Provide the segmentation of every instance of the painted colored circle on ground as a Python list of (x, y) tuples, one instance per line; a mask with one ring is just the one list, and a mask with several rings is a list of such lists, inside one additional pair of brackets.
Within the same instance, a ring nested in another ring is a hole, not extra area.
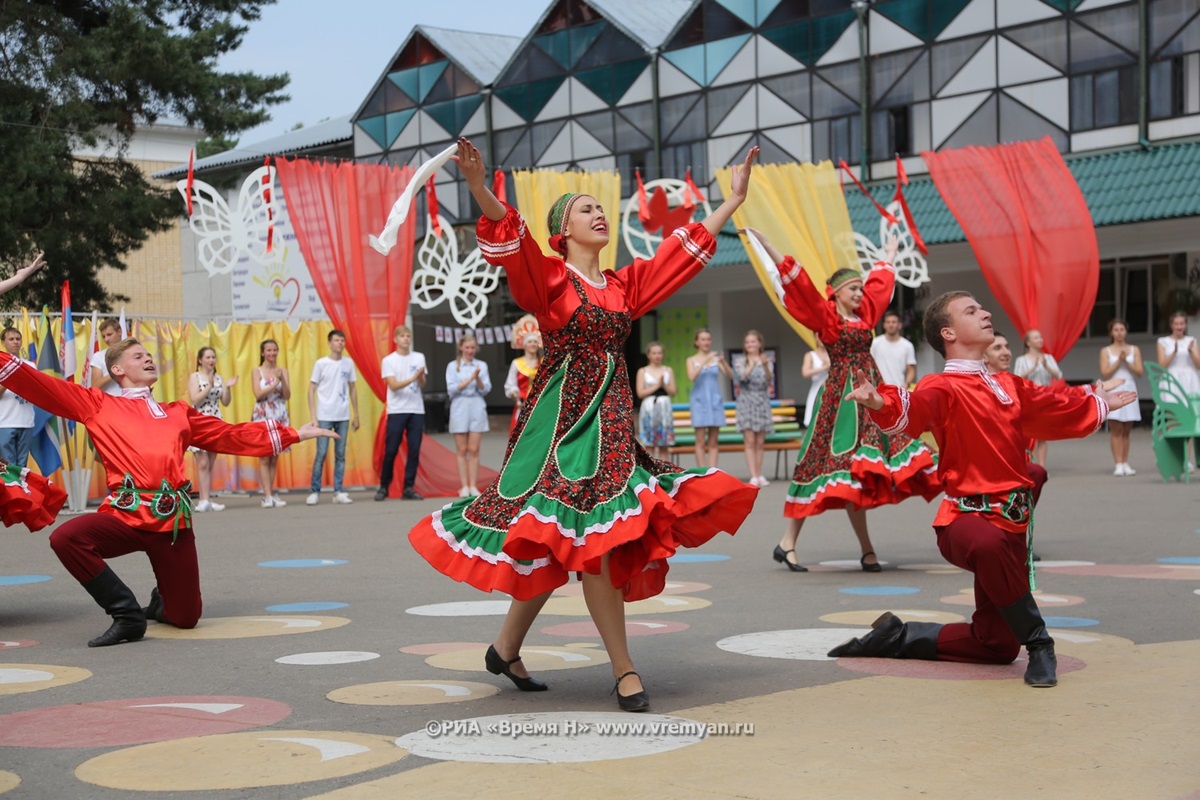
[(0, 576), (0, 586), (12, 586), (33, 584), (50, 581), (53, 577), (46, 575), (41, 575), (32, 574), (28, 575), (16, 575)]
[(1200, 557), (1189, 556), (1187, 557), (1167, 557), (1156, 559), (1157, 563), (1163, 564), (1182, 565), (1200, 565)]
[(722, 650), (749, 656), (795, 660), (820, 661), (833, 661), (826, 654), (831, 649), (851, 638), (865, 635), (870, 628), (856, 629), (838, 628), (834, 629), (811, 629), (771, 631), (741, 634), (720, 640), (715, 644)]
[(1200, 567), (1189, 565), (1146, 564), (1140, 565), (1122, 565), (1107, 564), (1101, 565), (1040, 568), (1054, 574), (1148, 579), (1183, 580), (1195, 581), (1200, 578)]
[(1095, 562), (1079, 560), (1045, 560), (1034, 563), (1037, 569), (1051, 569), (1095, 566)]
[(13, 789), (20, 785), (22, 779), (16, 774), (11, 772), (0, 770), (0, 793), (4, 793)]
[[(1005, 665), (976, 664), (908, 659), (876, 658), (841, 658), (837, 660), (837, 665), (851, 671), (870, 675), (931, 680), (1009, 680), (1022, 681), (1027, 665), (1027, 655), (1023, 652), (1014, 663)], [(1087, 665), (1081, 660), (1061, 653), (1056, 655), (1057, 663), (1058, 676), (1083, 669)]]
[(500, 687), (496, 685), (461, 681), (429, 681), (410, 680), (406, 681), (388, 681), (350, 686), (334, 690), (326, 695), (329, 700), (344, 704), (378, 706), (407, 706), (455, 703), (491, 696), (500, 692)]
[[(699, 610), (711, 606), (713, 602), (703, 598), (681, 595), (667, 595), (663, 594), (624, 604), (625, 616), (637, 616)], [(590, 616), (584, 598), (580, 597), (550, 597), (543, 609), (543, 614), (550, 615), (586, 617)]]
[[(673, 581), (668, 579), (661, 594), (669, 595), (688, 594), (709, 590), (713, 587), (708, 584), (697, 582)], [(555, 589), (552, 595), (554, 597), (583, 597), (582, 582), (571, 582)]]
[[(856, 571), (862, 571), (862, 565), (859, 560), (848, 560), (828, 560), (809, 567), (810, 571), (839, 571), (843, 570)], [(890, 562), (883, 560), (879, 560), (879, 563), (885, 567), (890, 566)]]
[(546, 712), (539, 713), (500, 715), (448, 721), (432, 720), (423, 730), (398, 738), (395, 743), (415, 755), (439, 760), (472, 762), (538, 764), (575, 763), (621, 759), (666, 752), (699, 743), (705, 738), (708, 725), (679, 717), (644, 714), (637, 715), (637, 730), (631, 730), (630, 714), (607, 712)]
[(321, 558), (319, 559), (296, 559), (280, 560), (259, 562), (257, 566), (271, 568), (306, 568), (345, 565), (349, 561), (342, 559), (335, 559)]
[(35, 640), (0, 640), (0, 651), (18, 649), (35, 646), (39, 644), (39, 642)]
[(339, 602), (294, 602), (267, 606), (264, 610), (274, 613), (309, 613), (323, 611), (328, 611), (348, 607), (349, 603)]
[(961, 573), (962, 570), (947, 563), (919, 563), (915, 564), (901, 564), (896, 567), (900, 570), (926, 572), (932, 574), (950, 574)]
[(1046, 627), (1067, 628), (1091, 627), (1101, 624), (1098, 620), (1087, 618), (1060, 616), (1043, 616)]
[(196, 696), (150, 697), (114, 700), (48, 707), (19, 712), (0, 717), (0, 746), (51, 748), (116, 747), (206, 735), (230, 733), (273, 724), (290, 716), (292, 708), (282, 702), (253, 697), (200, 695)]
[(363, 651), (324, 651), (303, 653), (286, 656), (275, 659), (276, 663), (289, 665), (322, 666), (355, 663), (377, 659), (381, 657), (379, 653)]
[(471, 616), (502, 616), (506, 614), (511, 603), (509, 600), (489, 600), (485, 601), (459, 601), (417, 606), (406, 609), (406, 613), (421, 616), (448, 617)]
[(904, 595), (910, 595), (920, 593), (920, 589), (916, 587), (894, 586), (865, 586), (861, 587), (848, 587), (839, 589), (839, 593), (854, 595), (879, 596)]
[(290, 785), (353, 775), (394, 763), (407, 755), (390, 737), (338, 731), (265, 730), (180, 739), (137, 746), (104, 754), (85, 762), (75, 769), (76, 777), (87, 783), (119, 790), (172, 792), (230, 790)]
[[(610, 663), (607, 653), (592, 643), (559, 646), (535, 645), (526, 644), (521, 651), (522, 662), (531, 675), (536, 677), (542, 672), (595, 666)], [(460, 650), (432, 655), (426, 659), (426, 663), (437, 668), (473, 672), (485, 672), (484, 660), (486, 648), (470, 650)], [(509, 680), (501, 675), (498, 679), (507, 684)]]
[(398, 652), (419, 655), (432, 655), (466, 649), (487, 649), (488, 643), (445, 642), (413, 645), (400, 648)]
[(201, 619), (196, 628), (189, 630), (180, 629), (166, 624), (155, 624), (148, 627), (146, 634), (147, 638), (182, 639), (236, 639), (306, 633), (337, 628), (349, 623), (350, 619), (339, 617), (316, 616), (306, 617), (276, 616), (267, 618), (247, 617), (221, 617)]
[[(626, 620), (625, 628), (627, 636), (646, 636), (679, 632), (690, 628), (688, 624), (674, 621), (640, 620)], [(585, 621), (557, 624), (540, 629), (542, 633), (549, 635), (575, 639), (599, 637), (599, 632), (593, 622), (589, 620)]]
[(31, 692), (75, 683), (91, 677), (92, 673), (88, 670), (69, 666), (34, 664), (10, 664), (0, 663), (0, 696), (4, 695)]
[[(1034, 593), (1035, 602), (1043, 609), (1079, 605), (1087, 602), (1083, 597), (1052, 593), (1044, 593), (1040, 591)], [(974, 593), (972, 589), (964, 589), (961, 593), (940, 598), (941, 602), (948, 604), (974, 607), (975, 603)]]
[[(869, 626), (885, 612), (880, 610), (861, 610), (832, 613), (820, 616), (820, 620), (827, 623), (860, 626)], [(928, 610), (896, 610), (891, 612), (904, 621), (927, 622), (946, 624), (965, 621), (962, 615), (942, 611)]]
[(672, 564), (701, 563), (706, 563), (724, 561), (730, 560), (731, 557), (727, 555), (694, 553), (677, 554), (669, 558), (668, 562)]

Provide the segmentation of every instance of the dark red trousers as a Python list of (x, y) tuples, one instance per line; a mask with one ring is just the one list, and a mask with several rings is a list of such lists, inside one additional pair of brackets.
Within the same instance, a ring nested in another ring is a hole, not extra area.
[(975, 663), (1010, 664), (1019, 654), (1021, 645), (1000, 613), (998, 608), (1014, 604), (1029, 591), (1026, 537), (1000, 529), (979, 514), (965, 514), (946, 527), (935, 527), (939, 549), (947, 561), (974, 574), (974, 589), (976, 608), (970, 623), (945, 624), (938, 635), (937, 656), (939, 660)]
[(202, 609), (197, 554), (193, 530), (182, 527), (174, 544), (170, 532), (148, 532), (133, 528), (111, 514), (96, 513), (73, 518), (60, 526), (50, 534), (50, 545), (65, 568), (82, 584), (86, 584), (102, 572), (106, 565), (105, 560), (140, 551), (146, 553), (152, 566), (163, 603), (163, 616), (166, 621), (179, 628), (194, 628), (200, 618)]

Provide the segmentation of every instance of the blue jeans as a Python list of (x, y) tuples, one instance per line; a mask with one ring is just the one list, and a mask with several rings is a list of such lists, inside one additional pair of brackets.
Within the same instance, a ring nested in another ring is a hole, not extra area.
[(22, 468), (26, 467), (30, 450), (32, 428), (0, 428), (0, 457), (9, 463), (18, 465)]
[[(336, 432), (340, 438), (335, 441), (334, 489), (335, 493), (343, 490), (342, 484), (345, 468), (345, 458), (349, 420), (318, 421), (319, 427)], [(321, 437), (316, 440), (316, 454), (313, 464), (310, 489), (312, 493), (319, 493), (321, 486), (322, 475), (330, 439), (326, 437)]]

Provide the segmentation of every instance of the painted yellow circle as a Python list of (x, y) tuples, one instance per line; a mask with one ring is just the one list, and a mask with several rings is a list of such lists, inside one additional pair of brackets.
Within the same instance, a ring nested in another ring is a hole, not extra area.
[(163, 624), (150, 625), (145, 635), (149, 638), (182, 639), (236, 639), (306, 633), (337, 628), (347, 624), (351, 621), (344, 617), (271, 615), (260, 617), (231, 617), (202, 619), (195, 629), (186, 630)]
[[(589, 667), (609, 663), (608, 654), (593, 643), (583, 643), (564, 646), (534, 645), (527, 644), (521, 649), (522, 662), (531, 675), (537, 677), (540, 672)], [(433, 667), (462, 671), (485, 672), (484, 660), (486, 648), (460, 650), (432, 655), (425, 662)]]
[(17, 787), (21, 782), (21, 778), (15, 773), (0, 770), (0, 794), (9, 791)]
[(328, 700), (346, 704), (380, 706), (408, 706), (453, 703), (476, 699), (496, 694), (501, 690), (495, 685), (459, 681), (411, 681), (389, 681), (349, 686), (334, 690), (326, 695)]
[(16, 663), (0, 663), (0, 695), (4, 695), (31, 692), (75, 683), (91, 677), (92, 673), (86, 669), (55, 665)]
[(207, 791), (241, 789), (297, 784), (352, 775), (381, 767), (404, 758), (408, 752), (395, 746), (393, 737), (336, 731), (280, 730), (255, 731), (187, 738), (148, 744), (107, 753), (84, 762), (75, 770), (76, 778), (91, 784), (125, 791)]
[[(712, 604), (710, 600), (684, 595), (671, 595), (664, 594), (631, 603), (626, 603), (624, 607), (626, 616), (648, 615), (697, 610), (708, 607)], [(563, 616), (590, 616), (583, 597), (556, 597), (552, 596), (546, 604), (543, 611), (544, 614)]]
[[(906, 622), (927, 622), (943, 624), (965, 621), (962, 615), (941, 611), (920, 610), (893, 610), (892, 612), (902, 620)], [(831, 623), (860, 626), (868, 626), (885, 612), (882, 610), (861, 610), (835, 613), (821, 616), (820, 621)]]

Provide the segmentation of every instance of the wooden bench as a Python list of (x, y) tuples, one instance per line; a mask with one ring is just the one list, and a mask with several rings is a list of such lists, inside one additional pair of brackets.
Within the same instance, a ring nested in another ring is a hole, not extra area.
[[(774, 480), (781, 480), (781, 470), (789, 451), (798, 450), (805, 434), (799, 422), (799, 409), (793, 400), (776, 400), (771, 403), (775, 431), (765, 437), (764, 452), (776, 452)], [(687, 404), (674, 404), (673, 409), (676, 421), (675, 432), (675, 444), (668, 449), (672, 455), (693, 453), (696, 439), (694, 428), (691, 424), (690, 409)], [(744, 437), (734, 424), (736, 415), (736, 404), (729, 402), (725, 404), (726, 424), (719, 429), (717, 452), (742, 452), (745, 448)]]
[(1183, 482), (1190, 482), (1190, 472), (1187, 467), (1186, 439), (1195, 440), (1194, 448), (1200, 444), (1200, 396), (1188, 395), (1176, 378), (1157, 363), (1146, 363), (1147, 373), (1155, 404), (1152, 419), (1152, 443), (1156, 457), (1156, 465), (1164, 480), (1175, 478)]

